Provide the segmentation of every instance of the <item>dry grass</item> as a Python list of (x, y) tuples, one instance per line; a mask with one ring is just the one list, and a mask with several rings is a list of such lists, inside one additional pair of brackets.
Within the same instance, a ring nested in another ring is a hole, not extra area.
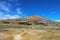
[(57, 31), (52, 31), (42, 30), (30, 29), (20, 29), (20, 31), (10, 31), (4, 32), (0, 32), (0, 40), (60, 40), (60, 35), (59, 31), (55, 32)]

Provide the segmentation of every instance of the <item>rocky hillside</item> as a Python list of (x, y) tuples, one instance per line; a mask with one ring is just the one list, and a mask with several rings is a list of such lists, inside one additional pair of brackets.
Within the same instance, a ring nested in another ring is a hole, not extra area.
[(14, 23), (18, 24), (20, 22), (27, 22), (30, 23), (28, 22), (36, 23), (34, 22), (39, 23), (39, 22), (42, 23), (46, 23), (51, 24), (49, 23), (54, 23), (54, 21), (49, 20), (45, 18), (43, 18), (39, 16), (29, 16), (31, 17), (24, 18), (12, 19), (0, 20), (0, 24), (4, 23), (2, 24), (6, 23), (5, 24), (13, 23), (16, 24)]
[[(33, 28), (36, 28), (37, 27), (37, 28), (46, 27), (47, 28), (47, 27), (57, 27), (59, 26), (57, 22), (54, 22), (55, 21), (49, 20), (49, 19), (43, 18), (39, 16), (31, 16), (26, 18), (17, 18), (17, 19), (6, 19), (6, 20), (0, 20), (0, 28), (11, 28), (11, 27), (15, 28), (16, 27), (16, 28), (21, 28), (22, 26), (23, 28), (26, 26), (26, 28), (32, 28), (33, 27)], [(46, 27), (46, 26), (48, 26)], [(29, 27), (28, 27), (29, 26)]]

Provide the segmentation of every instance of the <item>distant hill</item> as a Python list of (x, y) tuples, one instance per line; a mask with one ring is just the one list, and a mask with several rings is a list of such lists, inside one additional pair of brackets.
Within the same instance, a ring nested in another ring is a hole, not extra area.
[(52, 27), (56, 27), (54, 26), (58, 27), (60, 24), (60, 23), (58, 23), (54, 21), (48, 19), (38, 16), (30, 16), (26, 18), (20, 18), (12, 19), (0, 20), (0, 29), (1, 27), (4, 28), (4, 27), (6, 28), (10, 27), (8, 28), (13, 27), (22, 27), (23, 25), (27, 27), (30, 26), (31, 28), (33, 24), (33, 27), (36, 26), (40, 25), (38, 26), (40, 27), (45, 26), (43, 27), (47, 26), (50, 27), (48, 26)]
[(51, 24), (49, 25), (55, 24), (55, 22), (51, 20), (49, 20), (45, 18), (43, 18), (39, 16), (30, 16), (26, 18), (24, 18), (12, 19), (0, 20), (0, 24), (3, 23), (7, 23), (5, 24), (12, 23), (17, 24), (22, 21), (24, 21), (28, 23), (30, 22), (31, 23), (32, 22), (33, 23), (37, 22), (35, 23), (41, 23), (39, 22), (44, 23)]

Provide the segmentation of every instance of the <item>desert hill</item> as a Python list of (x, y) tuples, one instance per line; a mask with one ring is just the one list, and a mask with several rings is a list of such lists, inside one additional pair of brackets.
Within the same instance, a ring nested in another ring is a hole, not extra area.
[(6, 23), (4, 22), (9, 23), (13, 23), (13, 22), (17, 24), (19, 22), (23, 22), (21, 21), (25, 22), (23, 21), (28, 22), (33, 22), (31, 23), (36, 22), (41, 22), (45, 23), (43, 22), (48, 23), (49, 22), (50, 23), (54, 21), (50, 20), (49, 20), (45, 18), (43, 18), (39, 16), (30, 16), (26, 18), (24, 18), (12, 19), (0, 20), (0, 25), (2, 23)]
[(47, 27), (52, 28), (54, 28), (59, 26), (57, 22), (51, 20), (38, 16), (30, 16), (26, 18), (22, 18), (12, 19), (0, 20), (0, 28), (13, 28), (11, 27), (16, 28), (39, 28), (37, 29), (42, 28), (49, 28)]

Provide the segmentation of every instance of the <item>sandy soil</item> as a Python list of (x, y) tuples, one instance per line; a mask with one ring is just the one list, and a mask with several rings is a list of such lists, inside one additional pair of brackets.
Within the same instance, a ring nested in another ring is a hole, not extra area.
[(19, 30), (15, 31), (17, 30), (13, 31), (0, 32), (0, 40), (60, 40), (60, 33), (56, 31), (41, 30), (31, 29), (21, 29), (18, 31)]

